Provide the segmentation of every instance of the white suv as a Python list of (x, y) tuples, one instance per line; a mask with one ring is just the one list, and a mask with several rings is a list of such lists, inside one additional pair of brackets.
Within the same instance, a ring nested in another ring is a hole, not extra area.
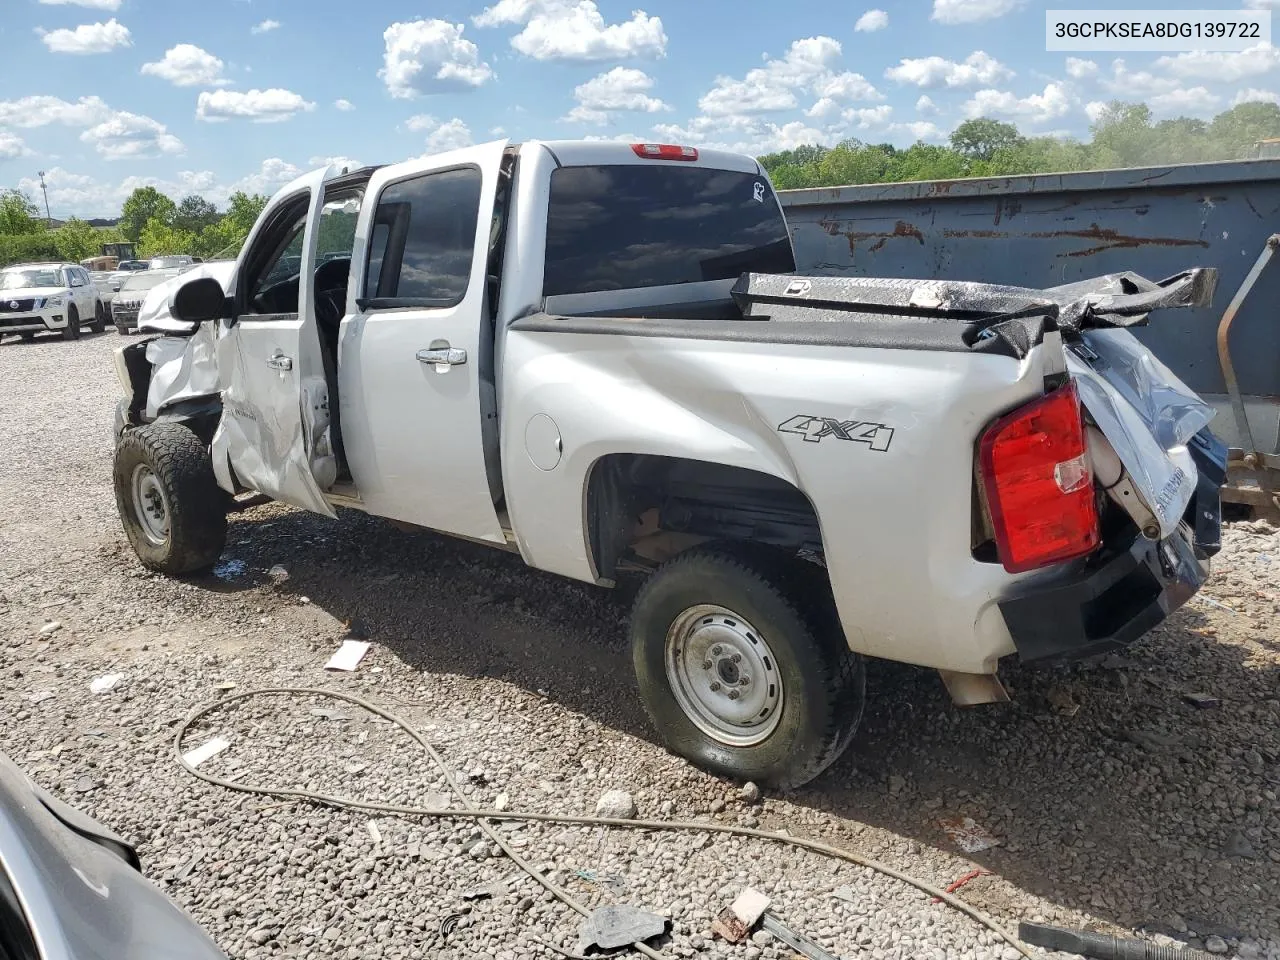
[(103, 331), (107, 318), (107, 312), (96, 286), (91, 282), (88, 272), (80, 266), (67, 263), (39, 263), (12, 266), (0, 269), (0, 335), (17, 332), (25, 340), (31, 340), (39, 331), (61, 332), (64, 339), (73, 340), (79, 338), (81, 325), (85, 324), (97, 334)]

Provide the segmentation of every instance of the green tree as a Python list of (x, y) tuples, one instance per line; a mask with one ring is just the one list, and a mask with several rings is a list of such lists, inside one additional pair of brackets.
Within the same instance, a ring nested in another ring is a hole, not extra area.
[(128, 241), (140, 241), (145, 227), (154, 220), (167, 226), (172, 226), (178, 209), (172, 200), (152, 186), (136, 188), (123, 205), (120, 228)]
[(1280, 137), (1280, 106), (1273, 103), (1251, 102), (1241, 104), (1215, 117), (1208, 126), (1207, 135), (1228, 158), (1248, 158), (1255, 156), (1255, 146), (1258, 140)]
[(949, 138), (952, 148), (967, 157), (985, 161), (990, 160), (998, 151), (1011, 149), (1022, 145), (1025, 141), (1016, 126), (989, 118), (981, 117), (964, 121), (952, 133)]
[(73, 217), (66, 221), (64, 225), (53, 233), (53, 238), (61, 258), (66, 261), (75, 262), (97, 255), (102, 241), (97, 230), (84, 221)]
[(196, 242), (196, 236), (189, 231), (177, 229), (159, 216), (147, 221), (140, 233), (138, 241), (140, 256), (147, 258), (166, 255), (190, 254)]
[(216, 207), (202, 196), (192, 194), (183, 198), (178, 205), (174, 217), (173, 226), (177, 229), (197, 233), (218, 221), (220, 217)]
[(228, 207), (225, 219), (230, 220), (235, 229), (246, 237), (269, 201), (268, 197), (264, 195), (252, 195), (238, 190), (230, 196), (228, 203)]
[(13, 189), (2, 189), (0, 193), (0, 235), (14, 236), (35, 233), (43, 229), (43, 225), (38, 218), (38, 208), (25, 192)]

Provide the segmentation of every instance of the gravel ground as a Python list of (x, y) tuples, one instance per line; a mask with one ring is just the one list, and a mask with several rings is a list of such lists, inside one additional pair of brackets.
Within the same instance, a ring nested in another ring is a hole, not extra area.
[[(179, 583), (141, 570), (119, 530), (110, 485), (110, 419), (118, 391), (108, 354), (120, 339), (112, 334), (72, 342), (0, 343), (0, 499), (0, 747), (41, 783), (137, 842), (148, 874), (202, 923), (232, 957), (556, 957), (546, 943), (576, 951), (577, 918), (493, 852), (472, 823), (376, 817), (231, 793), (192, 779), (172, 761), (172, 733), (193, 706), (219, 698), (225, 687), (322, 686), (367, 696), (418, 723), (463, 779), (474, 803), (581, 815), (608, 789), (630, 791), (642, 816), (757, 825), (835, 842), (942, 886), (984, 868), (960, 895), (1012, 927), (1021, 919), (1157, 936), (1251, 957), (1280, 957), (1280, 646), (1271, 627), (1277, 610), (1280, 534), (1265, 522), (1232, 524), (1211, 585), (1190, 607), (1122, 656), (1055, 671), (1006, 670), (1013, 705), (965, 711), (952, 708), (933, 674), (890, 664), (871, 665), (872, 704), (854, 748), (827, 774), (803, 791), (754, 799), (660, 750), (637, 703), (624, 636), (628, 591), (611, 594), (525, 569), (516, 556), (394, 528), (350, 512), (336, 523), (272, 505), (235, 518), (219, 574)], [(746, 885), (767, 892), (782, 919), (841, 957), (1011, 958), (1017, 955), (967, 918), (883, 876), (762, 841), (528, 824), (501, 826), (516, 847), (588, 904), (623, 901), (671, 916), (667, 955), (790, 959), (792, 952), (762, 934), (738, 947), (710, 940), (709, 920)], [(319, 699), (266, 697), (228, 705), (198, 724), (186, 747), (218, 734), (232, 743), (205, 768), (248, 784), (293, 785), (364, 799), (424, 805), (448, 800), (441, 775), (403, 733), (352, 706)], [(351, 624), (375, 643), (357, 673), (331, 676), (321, 669)], [(1001, 842), (983, 853), (964, 854), (938, 825), (941, 818), (970, 816)], [(515, 878), (492, 899), (463, 901), (479, 884)], [(94, 696), (89, 682), (109, 672), (124, 675), (113, 691)], [(1195, 709), (1183, 695), (1204, 692), (1222, 699), (1219, 709)]]

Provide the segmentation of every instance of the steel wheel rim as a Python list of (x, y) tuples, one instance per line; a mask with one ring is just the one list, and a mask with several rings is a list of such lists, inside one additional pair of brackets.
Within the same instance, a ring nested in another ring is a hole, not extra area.
[(169, 507), (164, 490), (153, 470), (147, 464), (139, 464), (134, 470), (131, 483), (134, 512), (144, 535), (149, 542), (157, 546), (163, 546), (169, 538)]
[(664, 659), (669, 686), (681, 710), (698, 729), (718, 742), (730, 747), (753, 747), (765, 741), (776, 730), (781, 718), (784, 692), (777, 659), (763, 635), (744, 618), (729, 609), (715, 605), (699, 605), (687, 609), (675, 618), (666, 635)]

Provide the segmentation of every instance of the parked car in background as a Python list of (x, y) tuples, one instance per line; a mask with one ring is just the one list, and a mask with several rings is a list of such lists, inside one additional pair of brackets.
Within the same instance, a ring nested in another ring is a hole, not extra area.
[(100, 271), (90, 271), (90, 279), (96, 288), (99, 296), (109, 312), (111, 303), (114, 298), (116, 290), (111, 281), (113, 271), (99, 270)]
[(88, 325), (94, 332), (101, 332), (106, 327), (107, 309), (87, 271), (78, 265), (67, 263), (36, 263), (7, 267), (0, 271), (0, 334), (17, 333), (25, 340), (31, 340), (38, 332), (61, 332), (64, 339), (72, 340), (79, 337), (82, 324)]
[(146, 261), (121, 261), (111, 274), (109, 283), (113, 292), (118, 292), (124, 281), (134, 273), (147, 270), (149, 265)]
[(126, 279), (115, 294), (111, 307), (111, 316), (118, 333), (124, 335), (136, 329), (140, 310), (145, 299), (152, 289), (184, 272), (176, 267), (166, 269), (151, 269), (133, 274)]
[(140, 873), (140, 862), (134, 847), (99, 823), (35, 786), (10, 759), (0, 753), (0, 957), (16, 960), (226, 960), (209, 936), (186, 914)]
[(192, 266), (197, 260), (189, 255), (170, 255), (152, 258), (149, 262), (149, 269), (153, 270), (186, 267)]

